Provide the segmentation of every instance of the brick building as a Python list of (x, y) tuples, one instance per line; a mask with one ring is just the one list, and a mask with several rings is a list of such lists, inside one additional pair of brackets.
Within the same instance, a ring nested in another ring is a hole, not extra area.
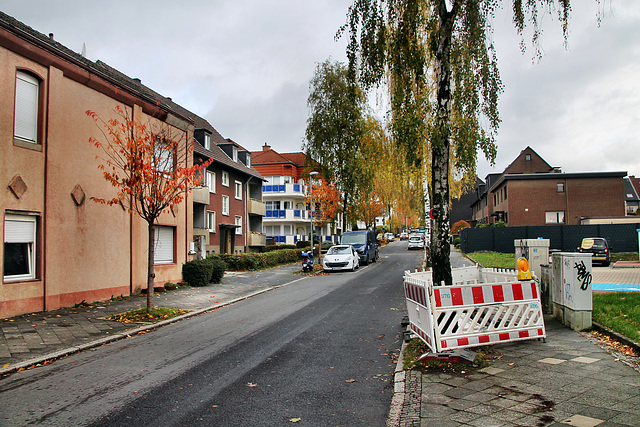
[(625, 216), (625, 203), (624, 180), (627, 173), (618, 171), (608, 172), (562, 173), (559, 168), (552, 167), (528, 146), (500, 175), (493, 174), (487, 177), (487, 183), (479, 186), (477, 192), (478, 196), (472, 206), (475, 221), (479, 223), (492, 223), (503, 221), (512, 226), (559, 224), (579, 225), (584, 217)]

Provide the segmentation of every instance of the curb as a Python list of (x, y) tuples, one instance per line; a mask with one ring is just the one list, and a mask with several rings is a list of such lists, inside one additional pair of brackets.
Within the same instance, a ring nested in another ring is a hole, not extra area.
[(405, 398), (405, 384), (406, 374), (403, 368), (404, 363), (404, 359), (403, 355), (406, 344), (403, 338), (402, 345), (394, 373), (394, 390), (388, 415), (386, 421), (386, 427), (398, 427), (400, 424), (400, 420)]
[(635, 349), (636, 351), (640, 353), (640, 343), (634, 341), (629, 338), (614, 331), (596, 322), (592, 322), (592, 327), (599, 332), (606, 334), (614, 338), (624, 344)]
[(296, 282), (306, 278), (305, 276), (283, 284), (262, 289), (234, 299), (226, 302), (220, 303), (152, 324), (145, 325), (110, 336), (98, 338), (90, 342), (80, 345), (74, 346), (59, 350), (5, 367), (0, 367), (0, 377), (19, 371), (27, 369), (33, 366), (36, 367), (72, 354), (80, 352), (116, 341), (127, 338), (144, 331), (154, 330), (166, 325), (199, 315), (252, 297)]

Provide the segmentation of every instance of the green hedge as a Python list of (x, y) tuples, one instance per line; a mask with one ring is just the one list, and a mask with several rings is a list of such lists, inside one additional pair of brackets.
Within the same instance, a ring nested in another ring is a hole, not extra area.
[(290, 249), (296, 249), (297, 245), (284, 244), (280, 244), (282, 245), (267, 245), (264, 250), (264, 252), (269, 252), (277, 250)]
[(211, 280), (213, 268), (213, 264), (205, 260), (191, 260), (182, 265), (182, 279), (190, 285), (196, 287), (205, 286), (209, 284)]
[(223, 260), (211, 257), (208, 257), (205, 261), (211, 265), (212, 272), (210, 281), (213, 283), (220, 283), (220, 282), (224, 275), (224, 273), (227, 268), (226, 264)]
[(259, 253), (233, 254), (217, 254), (209, 255), (208, 259), (218, 259), (222, 261), (226, 264), (226, 269), (230, 271), (242, 271), (263, 269), (281, 264), (285, 264), (295, 262), (301, 259), (301, 249), (279, 249), (274, 251)]

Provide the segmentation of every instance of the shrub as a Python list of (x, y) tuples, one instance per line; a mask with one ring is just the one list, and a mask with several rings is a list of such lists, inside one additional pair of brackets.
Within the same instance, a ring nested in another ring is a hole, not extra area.
[(507, 227), (507, 224), (503, 221), (498, 221), (492, 226), (497, 227)]
[(212, 276), (213, 265), (205, 260), (191, 260), (182, 265), (182, 275), (183, 281), (187, 282), (191, 286), (205, 286), (209, 284)]
[(310, 246), (310, 242), (308, 241), (298, 241), (296, 244), (296, 248), (300, 249), (305, 248), (311, 247)]
[(459, 222), (454, 223), (451, 229), (452, 234), (459, 234), (462, 229), (466, 228), (470, 228), (470, 224), (463, 220), (457, 221)]
[(294, 245), (284, 244), (285, 245), (280, 244), (282, 245), (270, 245), (266, 246), (264, 252), (269, 252), (277, 250), (290, 249), (296, 249), (298, 244)]
[(460, 237), (455, 237), (454, 242), (454, 246), (458, 248), (460, 245)]
[(226, 263), (217, 256), (215, 254), (214, 256), (210, 256), (206, 259), (207, 263), (211, 266), (212, 271), (210, 281), (213, 283), (219, 283), (223, 277), (226, 269)]
[(243, 271), (260, 269), (274, 266), (280, 264), (295, 262), (299, 260), (301, 251), (300, 249), (279, 249), (274, 251), (259, 253), (233, 254), (220, 254), (210, 255), (206, 260), (213, 259), (219, 260), (224, 263), (225, 267), (222, 271), (226, 270), (231, 271)]

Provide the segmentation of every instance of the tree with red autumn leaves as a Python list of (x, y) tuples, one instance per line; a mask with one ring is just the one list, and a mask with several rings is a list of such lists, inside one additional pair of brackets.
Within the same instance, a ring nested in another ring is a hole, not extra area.
[(185, 195), (195, 186), (199, 185), (199, 178), (212, 160), (192, 165), (194, 141), (189, 139), (189, 133), (170, 126), (165, 123), (141, 123), (135, 120), (121, 107), (117, 105), (115, 118), (105, 120), (92, 110), (87, 110), (86, 114), (95, 122), (102, 134), (102, 139), (90, 138), (89, 142), (102, 151), (102, 155), (95, 155), (101, 162), (98, 167), (103, 173), (104, 179), (117, 189), (115, 196), (109, 199), (92, 197), (95, 202), (111, 206), (121, 204), (147, 222), (148, 228), (148, 267), (147, 290), (147, 312), (152, 313), (155, 309), (153, 299), (154, 291), (155, 224), (162, 213), (170, 211), (184, 200)]
[[(341, 199), (339, 192), (334, 184), (323, 180), (318, 184), (313, 184), (312, 190), (313, 194), (314, 213), (313, 214), (313, 224), (319, 228), (336, 219), (339, 211)], [(309, 194), (306, 199), (306, 204), (310, 203)]]

